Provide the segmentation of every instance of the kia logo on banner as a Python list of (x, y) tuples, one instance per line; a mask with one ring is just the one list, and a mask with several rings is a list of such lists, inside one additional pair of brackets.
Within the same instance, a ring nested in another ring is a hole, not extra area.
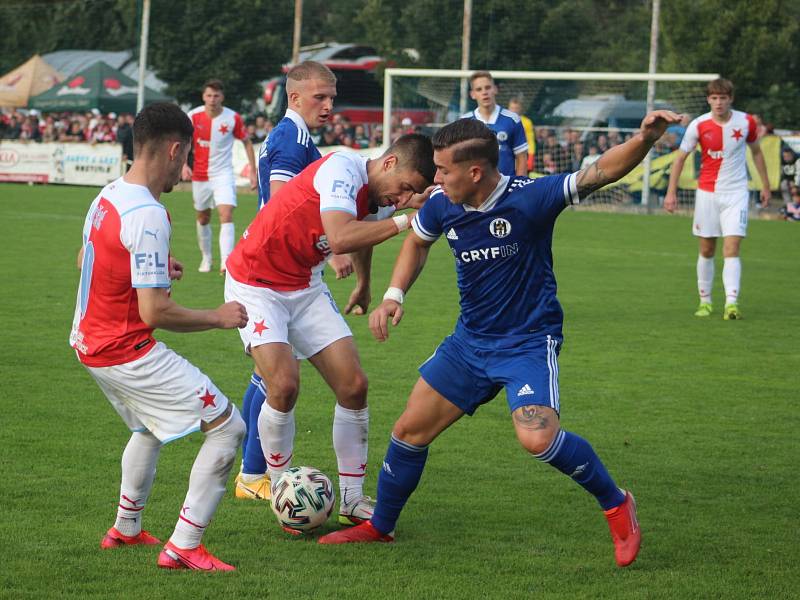
[(16, 151), (12, 150), (4, 150), (0, 149), (0, 167), (12, 167), (16, 165), (19, 161), (19, 155)]

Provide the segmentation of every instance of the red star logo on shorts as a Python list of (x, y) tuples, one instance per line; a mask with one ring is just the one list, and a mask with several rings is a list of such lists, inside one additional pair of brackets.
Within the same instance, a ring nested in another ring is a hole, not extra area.
[(210, 406), (216, 407), (214, 400), (216, 397), (216, 395), (210, 393), (206, 387), (205, 394), (198, 398), (203, 402), (203, 408)]
[(219, 129), (219, 132), (223, 135), (227, 134), (229, 130), (228, 125), (226, 124), (222, 124)]
[(367, 467), (367, 463), (362, 463), (364, 464), (360, 464), (359, 468), (361, 471), (365, 471)]
[(280, 461), (283, 457), (281, 453), (273, 453), (275, 454), (270, 454), (270, 461), (275, 462), (276, 462)]
[(260, 336), (261, 336), (263, 331), (269, 329), (265, 324), (263, 318), (262, 320), (258, 322), (254, 322), (254, 333), (259, 335)]
[(743, 137), (743, 134), (741, 129), (734, 129), (732, 135), (734, 139), (738, 141), (739, 140)]

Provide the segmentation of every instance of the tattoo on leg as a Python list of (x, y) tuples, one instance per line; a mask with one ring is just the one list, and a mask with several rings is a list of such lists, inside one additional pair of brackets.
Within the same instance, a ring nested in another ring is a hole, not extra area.
[(542, 414), (541, 407), (535, 406), (525, 406), (513, 412), (513, 418), (516, 424), (525, 429), (535, 431), (546, 429), (549, 425), (549, 420), (546, 414)]

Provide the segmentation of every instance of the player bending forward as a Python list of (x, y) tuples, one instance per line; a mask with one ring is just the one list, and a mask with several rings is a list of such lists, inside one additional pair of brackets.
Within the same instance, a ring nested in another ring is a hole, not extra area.
[(638, 164), (669, 123), (679, 121), (676, 114), (660, 110), (645, 117), (638, 135), (605, 153), (601, 159), (583, 171), (534, 179), (503, 176), (497, 169), (498, 147), (493, 133), (478, 121), (462, 119), (443, 127), (434, 138), (435, 183), (441, 184), (413, 220), (413, 229), (401, 248), (384, 301), (370, 316), (370, 329), (380, 342), (388, 338), (387, 321), (397, 325), (403, 316), (403, 297), (423, 268), (431, 245), (444, 233), (455, 257), (462, 309), (455, 331), (420, 368), (420, 375), (404, 411), (395, 424), (378, 482), (378, 498), (372, 519), (354, 528), (322, 536), (320, 544), (391, 541), (399, 514), (420, 480), (431, 441), (466, 413), (470, 415), (505, 387), (516, 435), (523, 447), (537, 458), (570, 477), (595, 497), (607, 517), (615, 547), (616, 563), (625, 567), (635, 559), (641, 542), (633, 496), (617, 486), (588, 441), (559, 427), (558, 355), (562, 341), (563, 314), (557, 298), (551, 248), (555, 220), (564, 208), (622, 176)]
[(295, 432), (294, 408), (299, 390), (299, 359), (307, 358), (333, 390), (336, 400), (333, 424), (333, 443), (338, 463), (340, 494), (339, 521), (345, 524), (359, 523), (371, 516), (373, 501), (363, 494), (363, 480), (366, 472), (368, 427), (367, 384), (350, 331), (322, 278), (322, 271), (330, 255), (352, 253), (357, 281), (345, 311), (357, 306), (365, 313), (370, 301), (370, 271), (372, 247), (408, 228), (408, 214), (370, 222), (364, 220), (370, 215), (389, 216), (396, 206), (406, 206), (433, 180), (434, 170), (430, 138), (414, 134), (400, 137), (380, 158), (369, 160), (351, 152), (337, 152), (317, 160), (284, 185), (257, 214), (228, 259), (225, 292), (226, 300), (237, 300), (247, 307), (249, 322), (239, 331), (246, 351), (251, 354), (266, 384), (267, 397), (256, 420), (262, 451), (266, 458), (268, 478), (273, 482), (291, 465)]
[(78, 357), (133, 433), (122, 455), (122, 478), (116, 521), (100, 543), (103, 550), (137, 544), (161, 544), (159, 540), (142, 529), (141, 516), (151, 490), (162, 445), (201, 429), (206, 436), (191, 471), (189, 488), (173, 533), (157, 560), (159, 568), (233, 571), (234, 567), (209, 554), (200, 541), (217, 508), (246, 427), (237, 410), (204, 373), (151, 336), (155, 327), (181, 332), (242, 327), (247, 321), (245, 308), (233, 301), (212, 310), (189, 310), (170, 299), (170, 279), (180, 279), (184, 267), (170, 256), (170, 218), (159, 198), (178, 182), (190, 148), (193, 128), (189, 119), (175, 104), (159, 103), (146, 107), (135, 119), (133, 130), (136, 158), (127, 174), (105, 187), (91, 205), (84, 224), (81, 277), (70, 342)]

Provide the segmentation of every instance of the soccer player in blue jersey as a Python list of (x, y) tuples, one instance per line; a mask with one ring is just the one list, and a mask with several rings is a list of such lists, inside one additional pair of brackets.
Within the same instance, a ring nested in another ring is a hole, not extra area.
[(499, 148), (498, 169), (501, 174), (509, 176), (528, 174), (527, 161), (529, 147), (523, 124), (518, 114), (497, 104), (496, 99), (498, 89), (491, 74), (487, 71), (477, 71), (470, 76), (470, 97), (478, 103), (476, 110), (464, 114), (461, 118), (466, 118), (479, 120), (495, 133)]
[(372, 518), (350, 530), (341, 530), (319, 538), (321, 543), (392, 541), (398, 516), (420, 479), (432, 440), (465, 414), (470, 415), (504, 388), (517, 437), (526, 451), (568, 476), (596, 498), (608, 520), (618, 566), (628, 566), (637, 556), (641, 538), (632, 494), (618, 487), (588, 441), (561, 428), (559, 417), (558, 355), (562, 342), (563, 312), (557, 299), (551, 247), (555, 221), (560, 212), (597, 189), (620, 178), (640, 162), (669, 124), (680, 121), (675, 112), (657, 111), (646, 116), (637, 135), (606, 152), (596, 163), (577, 173), (553, 175), (534, 180), (503, 175), (497, 170), (498, 150), (492, 132), (477, 121), (462, 119), (443, 127), (434, 138), (435, 182), (440, 185), (413, 220), (413, 233), (409, 233), (399, 254), (384, 301), (370, 316), (370, 328), (379, 342), (388, 338), (388, 320), (397, 326), (402, 318), (404, 296), (424, 266), (431, 244), (443, 234), (455, 257), (462, 311), (455, 330), (420, 368), (420, 375), (404, 411), (395, 424), (378, 482), (377, 504)]
[[(271, 132), (259, 151), (258, 170), (259, 210), (287, 182), (316, 160), (321, 158), (321, 154), (311, 139), (309, 129), (322, 126), (331, 118), (336, 91), (336, 77), (328, 67), (316, 61), (306, 61), (291, 68), (287, 73), (286, 86), (288, 106), (285, 116)], [(266, 474), (267, 467), (258, 435), (258, 417), (266, 395), (261, 375), (255, 368), (243, 399), (242, 413), (248, 426), (248, 433), (243, 444), (242, 470), (236, 478), (235, 497), (242, 499), (270, 500), (270, 481)], [(352, 259), (345, 255), (333, 257), (329, 263), (336, 273), (337, 278), (348, 277), (354, 270)], [(345, 307), (346, 312), (353, 310), (353, 302)]]

